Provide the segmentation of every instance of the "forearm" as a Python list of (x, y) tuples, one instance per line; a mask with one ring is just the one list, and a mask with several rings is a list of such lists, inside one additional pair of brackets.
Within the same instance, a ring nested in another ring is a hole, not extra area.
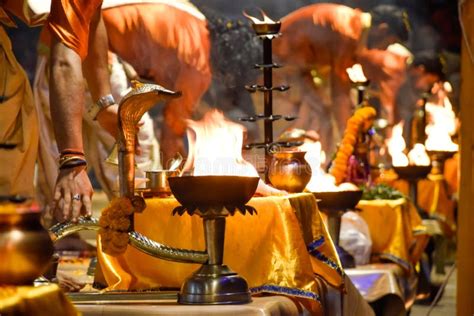
[(74, 51), (60, 42), (54, 36), (51, 49), (50, 89), (51, 116), (54, 123), (54, 131), (59, 150), (61, 151), (67, 148), (71, 149), (83, 150), (82, 134), (82, 116), (84, 108), (84, 89), (81, 65), (81, 60), (78, 54)]
[[(84, 61), (83, 66), (84, 77), (86, 78), (93, 102), (97, 102), (102, 97), (112, 93), (111, 92), (110, 77), (108, 67), (108, 58), (107, 54), (108, 50), (108, 42), (106, 30), (101, 15), (99, 10), (95, 15), (90, 27), (89, 44), (89, 48), (87, 57)], [(118, 121), (117, 117), (118, 105), (112, 105), (101, 111), (97, 114), (96, 118), (100, 125), (113, 136), (117, 137), (117, 131)]]
[(101, 17), (100, 10), (95, 15), (90, 27), (88, 55), (84, 61), (83, 66), (84, 77), (86, 78), (93, 102), (95, 102), (101, 97), (111, 93), (107, 58), (108, 44), (106, 29)]

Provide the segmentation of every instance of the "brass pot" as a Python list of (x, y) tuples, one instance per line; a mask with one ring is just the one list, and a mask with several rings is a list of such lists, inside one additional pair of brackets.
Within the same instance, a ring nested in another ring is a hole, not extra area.
[(179, 175), (179, 170), (158, 170), (156, 171), (145, 171), (146, 177), (148, 181), (145, 187), (150, 190), (150, 192), (157, 194), (160, 196), (164, 196), (171, 195), (171, 190), (168, 181), (168, 177), (174, 177)]
[(15, 205), (0, 204), (0, 284), (19, 285), (31, 285), (35, 279), (41, 275), (48, 268), (53, 251), (53, 244), (47, 231), (43, 227), (40, 221), (41, 216), (41, 212), (26, 209), (22, 209)]
[(300, 151), (281, 151), (273, 154), (272, 157), (268, 172), (268, 177), (271, 183), (275, 188), (292, 193), (302, 192), (310, 180), (312, 174), (310, 166), (304, 158), (306, 152)]

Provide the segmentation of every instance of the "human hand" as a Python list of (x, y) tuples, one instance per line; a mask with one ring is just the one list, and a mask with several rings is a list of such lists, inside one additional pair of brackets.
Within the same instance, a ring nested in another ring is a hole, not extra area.
[(73, 168), (60, 170), (55, 186), (52, 209), (55, 218), (59, 221), (71, 220), (73, 222), (77, 222), (79, 216), (84, 215), (91, 216), (92, 214), (91, 199), (93, 194), (93, 189), (84, 166)]

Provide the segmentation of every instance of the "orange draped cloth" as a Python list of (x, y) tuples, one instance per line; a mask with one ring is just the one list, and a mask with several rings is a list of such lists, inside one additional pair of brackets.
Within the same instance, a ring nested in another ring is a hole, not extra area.
[(53, 0), (51, 6), (51, 13), (50, 13), (48, 26), (53, 35), (57, 36), (61, 42), (78, 53), (83, 61), (87, 55), (88, 50), (89, 32), (90, 24), (94, 15), (100, 7), (102, 3), (102, 0)]
[[(329, 283), (339, 288), (343, 287), (343, 272), (332, 242), (318, 210), (316, 201), (312, 194), (303, 193), (282, 197), (267, 197), (253, 198), (248, 204), (256, 208), (257, 214), (244, 216), (239, 213), (233, 216), (227, 217), (224, 263), (246, 279), (253, 293), (273, 293), (293, 296), (309, 304), (313, 310), (320, 310), (318, 284), (315, 274), (320, 275)], [(102, 252), (99, 241), (98, 256), (104, 276), (110, 289), (131, 290), (167, 287), (179, 288), (185, 279), (197, 269), (199, 265), (178, 263), (156, 259), (129, 246), (124, 255), (112, 257)], [(202, 219), (198, 216), (172, 216), (171, 211), (180, 204), (173, 198), (147, 200), (147, 208), (143, 213), (135, 215), (135, 230), (158, 242), (174, 247), (199, 250), (204, 248), (204, 240)]]
[[(103, 17), (108, 36), (110, 49), (134, 68), (141, 77), (158, 83), (163, 86), (176, 91), (183, 91), (183, 96), (178, 99), (168, 102), (163, 111), (166, 126), (162, 128), (162, 133), (174, 133), (173, 137), (182, 137), (186, 129), (185, 120), (190, 118), (196, 107), (197, 102), (208, 88), (211, 80), (210, 51), (211, 46), (209, 32), (205, 18), (195, 7), (184, 1), (171, 1), (167, 3), (144, 3), (123, 5), (103, 9)], [(170, 141), (170, 137), (162, 137), (162, 142)]]
[[(456, 204), (455, 197), (457, 194), (459, 186), (458, 166), (459, 160), (459, 154), (456, 154), (454, 157), (446, 160), (443, 175), (429, 175), (427, 179), (420, 180), (418, 183), (418, 199), (417, 203), (421, 208), (429, 213), (432, 217), (436, 218), (441, 222), (444, 233), (450, 236), (455, 233), (456, 227), (455, 210)], [(396, 181), (396, 175), (389, 172), (383, 181), (407, 195), (409, 194), (409, 185), (407, 181), (398, 179)]]
[(19, 0), (4, 0), (0, 6), (0, 22), (10, 27), (14, 27), (16, 26), (15, 22), (11, 18), (9, 14), (10, 13), (14, 15), (20, 19), (26, 24), (30, 26), (35, 26), (43, 24), (47, 17), (47, 14), (36, 14), (30, 9), (26, 0), (23, 1)]
[(361, 200), (357, 206), (362, 211), (358, 214), (367, 222), (370, 231), (372, 242), (372, 256), (374, 260), (389, 260), (399, 265), (408, 273), (414, 264), (419, 260), (427, 241), (428, 236), (425, 232), (425, 229), (414, 205), (408, 200), (402, 198), (395, 200)]
[[(437, 178), (425, 179), (418, 181), (418, 204), (422, 209), (427, 211), (433, 218), (439, 219), (442, 224), (443, 231), (449, 235), (450, 235), (455, 231), (456, 227), (454, 215), (455, 201), (451, 199), (446, 181), (442, 178)], [(408, 195), (409, 191), (409, 187), (407, 182), (403, 180), (397, 180), (392, 184), (395, 188)]]

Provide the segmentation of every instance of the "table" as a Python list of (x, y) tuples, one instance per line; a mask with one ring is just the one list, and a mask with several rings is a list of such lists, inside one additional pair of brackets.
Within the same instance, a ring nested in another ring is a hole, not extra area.
[(417, 277), (413, 274), (407, 276), (399, 265), (391, 263), (385, 263), (383, 264), (372, 264), (364, 265), (351, 269), (346, 269), (346, 273), (355, 285), (363, 297), (370, 303), (375, 303), (378, 305), (386, 305), (382, 307), (378, 306), (382, 315), (394, 315), (405, 314), (405, 310), (409, 310), (415, 299), (417, 284)]
[(109, 304), (101, 304), (97, 305), (89, 304), (80, 304), (76, 305), (80, 312), (85, 316), (129, 315), (130, 316), (152, 315), (169, 316), (183, 316), (206, 315), (222, 316), (229, 315), (243, 316), (292, 315), (299, 315), (298, 306), (289, 298), (282, 296), (271, 296), (267, 297), (255, 297), (251, 303), (242, 305), (180, 305), (176, 304), (176, 300), (165, 300), (158, 302), (143, 304), (138, 303), (122, 304), (113, 305)]
[(393, 200), (361, 200), (357, 206), (361, 211), (359, 213), (367, 223), (370, 231), (372, 242), (372, 258), (377, 261), (381, 260), (394, 262), (404, 269), (408, 274), (412, 269), (413, 265), (420, 259), (429, 237), (418, 213), (414, 205), (409, 201), (404, 198)]
[(55, 315), (68, 316), (79, 315), (77, 311), (57, 285), (53, 284), (36, 287), (30, 286), (0, 286), (0, 315), (23, 315), (27, 316), (31, 315), (40, 316), (50, 316)]
[[(137, 316), (148, 315), (172, 316), (177, 315), (212, 315), (216, 316), (239, 315), (277, 316), (306, 315), (310, 313), (302, 303), (295, 299), (285, 296), (277, 295), (253, 297), (251, 303), (240, 305), (177, 305), (176, 298), (172, 299), (170, 293), (162, 294), (163, 298), (159, 298), (156, 294), (148, 292), (134, 295), (135, 299), (123, 297), (121, 303), (114, 299), (107, 293), (108, 297), (103, 297), (104, 294), (92, 294), (72, 293), (70, 296), (77, 308), (84, 316), (131, 315)], [(328, 285), (325, 280), (317, 276), (316, 278), (319, 283), (322, 305), (328, 307), (324, 315), (339, 316), (348, 315), (374, 316), (373, 312), (350, 279), (346, 275), (344, 281), (346, 289), (346, 294)], [(124, 304), (124, 299), (129, 304)]]
[[(246, 279), (253, 294), (269, 293), (286, 295), (300, 299), (307, 309), (315, 313), (321, 313), (319, 282), (315, 279), (315, 274), (322, 276), (325, 281), (336, 288), (342, 288), (344, 283), (343, 272), (333, 244), (319, 212), (314, 195), (306, 193), (277, 197), (255, 197), (248, 203), (258, 211), (255, 216), (237, 214), (227, 218), (224, 263)], [(179, 288), (185, 278), (198, 268), (198, 265), (169, 262), (151, 257), (131, 247), (122, 256), (112, 257), (102, 252), (99, 237), (98, 248), (98, 258), (105, 278), (110, 289), (119, 290), (133, 290), (159, 288)], [(147, 199), (147, 208), (143, 213), (135, 215), (135, 230), (154, 240), (175, 247), (200, 250), (204, 248), (202, 220), (197, 216), (171, 216), (172, 210), (180, 204), (173, 198), (157, 199)]]

